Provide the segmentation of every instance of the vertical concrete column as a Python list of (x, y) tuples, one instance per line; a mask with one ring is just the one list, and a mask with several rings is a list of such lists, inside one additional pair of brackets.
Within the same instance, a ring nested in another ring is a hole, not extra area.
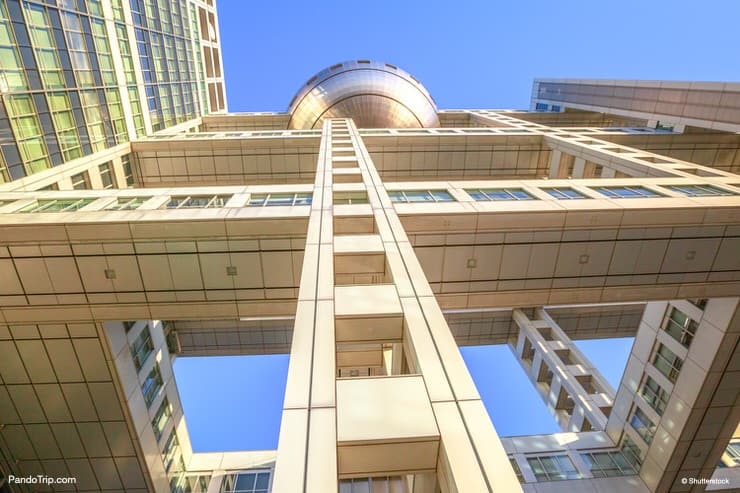
[(557, 179), (559, 176), (560, 166), (560, 162), (562, 154), (561, 150), (551, 149), (551, 154), (549, 168), (549, 178), (553, 179)]
[(582, 157), (575, 157), (573, 169), (572, 174), (572, 178), (584, 178), (584, 173), (586, 162)]
[(536, 308), (532, 319), (519, 309), (513, 310), (513, 317), (519, 328), (519, 332), (513, 352), (558, 422), (564, 431), (576, 431), (605, 430), (607, 422), (607, 417), (612, 408), (615, 392), (611, 386), (544, 309)]
[(353, 121), (348, 121), (352, 145), (356, 150), (363, 183), (367, 193), (377, 231), (383, 244), (387, 262), (403, 313), (403, 342), (411, 371), (421, 375), (439, 432), (440, 446), (436, 467), (437, 483), (442, 492), (519, 492), (521, 488), (497, 434), (490, 420), (449, 328), (377, 171)]
[(273, 487), (275, 492), (314, 492), (321, 493), (337, 491), (335, 380), (335, 359), (332, 218), (332, 129), (329, 121), (325, 121), (323, 126), (304, 256), (290, 358)]

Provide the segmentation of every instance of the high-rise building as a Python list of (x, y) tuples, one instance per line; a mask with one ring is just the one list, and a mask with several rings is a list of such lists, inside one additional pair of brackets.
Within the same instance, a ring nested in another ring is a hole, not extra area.
[(0, 107), (0, 184), (10, 182), (24, 189), (70, 185), (66, 179), (57, 183), (62, 173), (78, 188), (125, 186), (129, 168), (126, 160), (120, 162), (131, 141), (162, 130), (193, 126), (201, 115), (225, 111), (226, 107), (216, 13), (213, 1), (99, 0), (6, 0), (0, 6), (0, 89), (2, 96)]
[[(319, 492), (681, 492), (739, 488), (740, 254), (740, 84), (561, 80), (535, 80), (531, 110), (441, 110), (419, 80), (394, 65), (361, 60), (336, 64), (308, 79), (283, 113), (226, 113), (214, 2), (150, 0), (40, 3), (8, 0), (2, 3), (3, 158), (6, 168), (0, 202), (0, 492), (33, 491), (266, 493)], [(194, 453), (172, 368), (173, 359), (191, 356), (290, 353), (278, 450)], [(457, 346), (507, 343), (563, 432), (550, 435), (503, 437), (494, 428)], [(615, 390), (573, 340), (635, 337), (622, 382)]]

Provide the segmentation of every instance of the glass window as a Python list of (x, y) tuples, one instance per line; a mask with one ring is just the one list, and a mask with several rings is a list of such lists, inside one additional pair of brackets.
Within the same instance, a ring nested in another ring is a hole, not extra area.
[(683, 361), (667, 347), (660, 343), (658, 343), (653, 359), (653, 366), (657, 369), (672, 382), (675, 382), (682, 366)]
[(665, 187), (671, 190), (685, 194), (689, 196), (713, 196), (736, 195), (736, 193), (710, 185), (671, 185)]
[(646, 443), (650, 444), (655, 434), (656, 426), (640, 408), (636, 406), (633, 413), (630, 423), (637, 433), (644, 439)]
[(163, 383), (159, 368), (157, 364), (156, 364), (147, 376), (142, 386), (142, 392), (144, 396), (147, 407), (151, 404), (159, 391), (162, 387)]
[(647, 376), (644, 382), (640, 393), (645, 400), (658, 414), (662, 416), (668, 403), (669, 395), (656, 381), (649, 376)]
[(642, 462), (643, 457), (643, 453), (641, 449), (631, 440), (629, 436), (625, 436), (621, 449), (623, 455), (632, 465), (635, 469), (639, 470)]
[(119, 197), (116, 201), (109, 205), (104, 208), (107, 210), (132, 210), (136, 209), (140, 206), (146, 201), (152, 197)]
[(207, 493), (209, 484), (211, 479), (211, 475), (200, 475), (196, 474), (188, 475), (185, 473), (181, 473), (172, 477), (170, 484), (171, 493)]
[(539, 103), (539, 102), (535, 104), (535, 111), (547, 111), (548, 109), (548, 104), (544, 103)]
[(358, 192), (334, 192), (333, 197), (333, 202), (335, 205), (352, 204), (368, 204), (368, 197), (366, 192), (356, 191)]
[(93, 202), (95, 199), (89, 198), (91, 199), (61, 199), (39, 200), (19, 211), (20, 212), (28, 213), (39, 212), (66, 212), (75, 211)]
[(171, 197), (169, 202), (165, 205), (167, 209), (196, 208), (219, 208), (224, 207), (225, 204), (230, 197), (225, 195), (208, 195), (198, 196), (195, 195), (191, 196), (183, 196)]
[(553, 197), (560, 200), (577, 199), (583, 199), (587, 197), (579, 192), (571, 188), (563, 187), (556, 188), (545, 188), (541, 189)]
[(507, 201), (530, 200), (535, 200), (536, 198), (529, 193), (519, 188), (502, 188), (498, 189), (468, 189), (464, 190), (476, 201)]
[(522, 473), (520, 468), (515, 458), (511, 457), (509, 457), (509, 461), (511, 466), (515, 473), (517, 478), (520, 483), (525, 483), (525, 480)]
[(581, 454), (584, 460), (589, 466), (591, 472), (594, 477), (608, 477), (630, 475), (634, 475), (638, 473), (633, 466), (624, 456), (620, 451), (613, 451), (611, 452), (601, 452)]
[(251, 194), (247, 206), (279, 206), (310, 205), (312, 200), (312, 193), (276, 193), (274, 194)]
[(580, 479), (581, 476), (576, 469), (568, 455), (545, 456), (526, 458), (529, 464), (538, 481), (551, 481), (573, 479)]
[(221, 493), (265, 493), (269, 492), (271, 475), (270, 471), (250, 471), (225, 476), (224, 481), (222, 484)]
[(663, 329), (676, 340), (686, 347), (689, 347), (695, 335), (698, 325), (695, 321), (690, 318), (685, 314), (674, 307), (670, 307), (668, 314), (663, 323)]
[(164, 398), (154, 417), (152, 421), (152, 425), (157, 441), (161, 438), (164, 429), (168, 421), (172, 414), (172, 408), (166, 396)]
[(141, 369), (146, 360), (153, 351), (154, 347), (153, 346), (149, 325), (147, 324), (142, 330), (137, 338), (131, 343), (131, 352), (135, 366), (137, 371)]
[(99, 166), (99, 172), (104, 189), (108, 189), (115, 188), (114, 178), (114, 174), (111, 161), (100, 165)]
[(123, 170), (126, 183), (127, 187), (133, 187), (134, 183), (134, 179), (133, 172), (130, 160), (130, 155), (126, 154), (128, 155), (121, 156)]
[(729, 467), (733, 467), (740, 466), (740, 441), (731, 441), (728, 445), (726, 452), (732, 462), (731, 464), (724, 464)]
[(598, 187), (594, 189), (607, 197), (614, 198), (648, 198), (663, 197), (663, 195), (642, 186), (637, 186), (631, 187), (625, 186), (623, 187)]
[(182, 462), (182, 458), (180, 455), (180, 449), (178, 440), (174, 428), (170, 434), (165, 444), (163, 452), (163, 460), (166, 470), (169, 472), (173, 464), (179, 456), (181, 465), (180, 470), (184, 469)]
[(88, 173), (85, 171), (71, 176), (72, 185), (73, 189), (90, 189), (90, 182)]
[(445, 190), (408, 190), (406, 191), (388, 191), (388, 194), (392, 202), (397, 203), (435, 202), (452, 202), (456, 200)]

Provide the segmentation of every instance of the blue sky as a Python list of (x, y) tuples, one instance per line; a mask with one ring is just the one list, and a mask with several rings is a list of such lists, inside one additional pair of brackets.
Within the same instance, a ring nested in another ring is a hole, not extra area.
[[(599, 78), (740, 81), (740, 56), (737, 33), (740, 5), (736, 0), (652, 2), (629, 0), (617, 2), (585, 2), (576, 0), (499, 2), (490, 0), (447, 2), (380, 0), (372, 2), (324, 1), (313, 2), (295, 1), (250, 2), (242, 0), (217, 0), (229, 111), (284, 111), (298, 88), (316, 72), (339, 61), (365, 58), (395, 64), (410, 72), (426, 86), (441, 108), (528, 108), (533, 77)], [(288, 356), (261, 357), (181, 358), (176, 361), (175, 370), (193, 445), (196, 451), (276, 448)], [(496, 427), (501, 435), (544, 433), (559, 431), (506, 346), (462, 348), (463, 354)], [(601, 341), (585, 341), (577, 343), (616, 388), (631, 346), (631, 339)], [(487, 378), (505, 371), (506, 379)]]

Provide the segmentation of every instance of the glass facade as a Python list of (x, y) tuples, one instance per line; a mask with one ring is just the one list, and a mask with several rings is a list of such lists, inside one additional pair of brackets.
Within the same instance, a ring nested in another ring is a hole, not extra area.
[[(212, 4), (197, 7), (191, 0), (111, 0), (112, 11), (106, 16), (101, 2), (21, 0), (7, 0), (0, 5), (0, 126), (11, 130), (12, 138), (0, 143), (0, 183), (11, 181), (111, 147), (147, 133), (144, 115), (148, 112), (153, 132), (193, 119), (203, 114), (206, 84), (197, 19), (201, 9), (210, 20)], [(209, 40), (212, 61), (219, 53), (215, 37)]]

